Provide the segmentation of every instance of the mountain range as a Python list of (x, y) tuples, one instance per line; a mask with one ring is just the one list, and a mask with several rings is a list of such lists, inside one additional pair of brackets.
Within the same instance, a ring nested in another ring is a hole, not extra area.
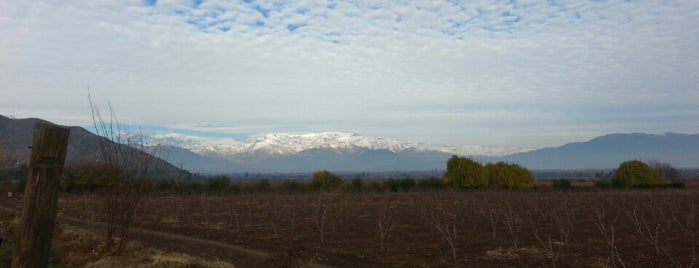
[[(605, 169), (617, 167), (621, 162), (635, 159), (647, 161), (654, 160), (668, 163), (681, 168), (699, 167), (699, 134), (687, 134), (667, 133), (658, 135), (638, 133), (605, 135), (583, 142), (575, 142), (552, 148), (539, 149), (509, 146), (463, 145), (453, 146), (408, 142), (395, 139), (366, 137), (355, 133), (333, 132), (299, 134), (279, 133), (255, 136), (248, 140), (217, 138), (208, 138), (171, 133), (140, 133), (147, 144), (158, 144), (159, 157), (176, 167), (203, 174), (226, 173), (305, 173), (323, 169), (341, 172), (420, 171), (445, 169), (446, 160), (453, 155), (467, 156), (482, 162), (504, 161), (518, 164), (534, 170), (577, 169)], [(31, 142), (33, 123), (46, 121), (38, 119), (11, 119), (0, 115), (0, 151), (19, 159), (28, 159), (27, 145)], [(97, 150), (95, 135), (81, 127), (71, 127), (68, 162), (95, 158)]]
[(176, 134), (142, 133), (145, 140), (151, 144), (160, 144), (162, 148), (163, 158), (173, 163), (182, 165), (183, 168), (198, 172), (228, 173), (233, 172), (306, 172), (323, 169), (346, 171), (406, 171), (443, 169), (445, 161), (453, 155), (481, 155), (493, 157), (531, 150), (530, 148), (475, 145), (446, 146), (402, 141), (395, 139), (366, 137), (355, 133), (333, 132), (299, 134), (279, 133), (256, 136), (249, 140), (206, 138)]
[(611, 169), (628, 160), (659, 161), (683, 168), (699, 167), (699, 135), (668, 133), (658, 135), (638, 133), (605, 135), (583, 142), (568, 143), (559, 147), (536, 149), (511, 146), (507, 147), (475, 145), (448, 146), (409, 142), (393, 139), (368, 137), (353, 133), (325, 132), (305, 134), (292, 134), (282, 133), (261, 135), (247, 141), (232, 139), (212, 139), (176, 134), (145, 134), (150, 143), (164, 145), (164, 158), (174, 163), (181, 163), (186, 168), (200, 172), (306, 172), (322, 169), (345, 171), (394, 171), (443, 170), (447, 159), (453, 155), (467, 156), (482, 162), (493, 162), (502, 161), (516, 163), (534, 170), (577, 169)]
[[(14, 166), (24, 164), (28, 164), (33, 140), (34, 127), (38, 123), (56, 125), (52, 123), (38, 118), (14, 119), (0, 115), (0, 167)], [(70, 130), (65, 166), (81, 162), (92, 162), (101, 160), (99, 139), (103, 139), (81, 127), (72, 126), (67, 128)], [(178, 177), (185, 177), (190, 175), (189, 172), (182, 170), (167, 162), (159, 158), (141, 152), (125, 145), (116, 145), (123, 146), (125, 154), (135, 154), (142, 155), (151, 161), (152, 167), (160, 176), (167, 177), (177, 176)]]

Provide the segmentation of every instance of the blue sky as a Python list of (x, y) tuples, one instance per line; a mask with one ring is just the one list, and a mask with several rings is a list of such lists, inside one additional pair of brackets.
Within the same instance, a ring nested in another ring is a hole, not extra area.
[(344, 131), (430, 143), (541, 146), (555, 146), (614, 132), (699, 133), (699, 1), (294, 1), (142, 0), (124, 1), (38, 1), (0, 1), (0, 114), (18, 117), (38, 117), (66, 125), (91, 125), (87, 94), (89, 86), (94, 100), (103, 107), (110, 101), (122, 123), (197, 134), (241, 136), (277, 132)]

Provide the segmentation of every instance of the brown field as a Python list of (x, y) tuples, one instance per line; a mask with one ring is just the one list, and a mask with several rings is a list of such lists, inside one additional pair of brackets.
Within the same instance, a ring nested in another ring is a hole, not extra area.
[[(316, 265), (344, 267), (455, 267), (688, 267), (697, 262), (699, 188), (682, 189), (570, 192), (540, 191), (450, 191), (391, 193), (248, 194), (217, 196), (148, 196), (136, 212), (133, 238), (148, 244), (168, 246), (149, 237), (145, 230), (196, 238), (199, 244), (180, 243), (169, 248), (184, 252), (208, 252), (208, 257), (229, 260), (239, 267), (270, 266), (281, 259), (311, 261)], [(102, 221), (101, 206), (94, 194), (64, 195), (59, 200), (60, 216), (80, 219), (86, 222)], [(259, 262), (236, 258), (215, 245), (229, 245), (252, 251), (265, 259)]]

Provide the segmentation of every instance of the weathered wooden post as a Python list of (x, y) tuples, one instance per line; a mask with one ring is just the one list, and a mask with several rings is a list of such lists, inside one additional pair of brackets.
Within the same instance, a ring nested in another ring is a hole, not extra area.
[(47, 267), (50, 251), (50, 247), (55, 218), (57, 213), (57, 204), (59, 184), (66, 155), (69, 133), (69, 129), (52, 125), (37, 123), (35, 127), (30, 163), (30, 170), (27, 180), (24, 201), (24, 206), (17, 241), (16, 249), (13, 256), (12, 268), (34, 267)]

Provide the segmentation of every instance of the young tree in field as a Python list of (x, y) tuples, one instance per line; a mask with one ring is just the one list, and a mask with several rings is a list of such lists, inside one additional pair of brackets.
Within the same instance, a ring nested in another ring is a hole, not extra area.
[(611, 219), (610, 220), (604, 207), (599, 204), (595, 206), (594, 214), (595, 212), (595, 217), (593, 222), (602, 236), (603, 240), (607, 246), (609, 250), (609, 255), (608, 260), (612, 263), (614, 267), (626, 267), (624, 261), (621, 257), (617, 248), (617, 241), (615, 237), (615, 225), (618, 218), (618, 215)]
[(105, 121), (96, 105), (90, 100), (94, 127), (99, 137), (100, 167), (99, 171), (104, 181), (104, 193), (100, 196), (104, 198), (107, 215), (107, 231), (105, 245), (105, 250), (112, 254), (121, 252), (128, 241), (128, 232), (136, 208), (142, 200), (151, 175), (153, 162), (158, 149), (149, 149), (141, 136), (130, 135), (125, 127), (119, 123), (113, 110), (109, 109), (109, 118)]
[(657, 185), (667, 183), (665, 179), (660, 177), (652, 167), (638, 160), (633, 160), (621, 163), (618, 169), (612, 177), (612, 184), (619, 187), (630, 187), (638, 185)]
[(313, 177), (311, 186), (317, 189), (326, 190), (332, 190), (336, 189), (342, 185), (343, 179), (337, 175), (326, 170), (318, 171), (313, 173)]
[(487, 172), (488, 184), (492, 187), (497, 187), (515, 189), (528, 189), (535, 185), (535, 181), (533, 175), (529, 170), (518, 165), (504, 162), (500, 162), (493, 164), (489, 164), (485, 166), (486, 174)]
[(382, 253), (386, 253), (385, 241), (396, 224), (391, 207), (392, 203), (389, 196), (385, 196), (379, 205), (377, 216), (377, 224), (378, 226), (377, 235), (379, 239), (380, 249)]
[(447, 171), (443, 178), (443, 183), (454, 188), (480, 188), (487, 187), (488, 183), (485, 170), (481, 164), (468, 158), (461, 158), (453, 155), (447, 162)]
[(452, 259), (455, 265), (458, 265), (458, 242), (462, 231), (462, 226), (464, 222), (465, 213), (471, 204), (471, 200), (465, 199), (458, 200), (442, 199), (436, 199), (432, 204), (428, 204), (423, 208), (429, 211), (427, 211), (422, 214), (428, 217), (428, 222), (441, 236), (443, 241), (445, 241), (449, 246), (451, 250)]
[(323, 204), (313, 203), (313, 209), (312, 220), (315, 225), (316, 229), (318, 232), (321, 244), (325, 242), (325, 235), (327, 215), (329, 207), (329, 204)]

